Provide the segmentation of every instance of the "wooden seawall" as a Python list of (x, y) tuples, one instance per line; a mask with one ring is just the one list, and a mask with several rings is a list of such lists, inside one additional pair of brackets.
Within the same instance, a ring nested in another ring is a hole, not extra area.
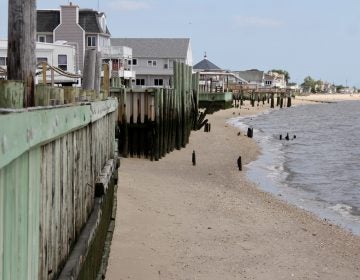
[(112, 213), (104, 209), (111, 208), (112, 200), (113, 182), (101, 187), (105, 189), (103, 197), (95, 198), (96, 183), (103, 174), (101, 173), (105, 166), (112, 162), (111, 172), (115, 170), (115, 128), (118, 104), (116, 99), (77, 104), (49, 107), (38, 107), (23, 109), (0, 109), (0, 279), (55, 279), (60, 273), (74, 247), (82, 236), (84, 227), (89, 221), (96, 208), (100, 209), (99, 225), (95, 224), (86, 245), (86, 254), (81, 255), (78, 270), (70, 269), (70, 275), (82, 276), (81, 265), (88, 263), (87, 275), (95, 275), (100, 264), (98, 259), (86, 257), (92, 253), (92, 245), (101, 256), (100, 248), (104, 241), (96, 239), (99, 230), (106, 231)]
[(194, 128), (198, 115), (198, 82), (199, 76), (192, 73), (192, 67), (184, 64), (174, 62), (174, 69), (173, 88), (149, 88), (143, 89), (139, 88), (129, 89), (118, 87), (111, 87), (111, 95), (117, 97), (119, 102), (119, 113), (118, 117), (119, 131), (119, 152), (124, 157), (144, 157), (153, 160), (158, 160), (175, 149), (180, 149), (188, 143), (191, 130)]

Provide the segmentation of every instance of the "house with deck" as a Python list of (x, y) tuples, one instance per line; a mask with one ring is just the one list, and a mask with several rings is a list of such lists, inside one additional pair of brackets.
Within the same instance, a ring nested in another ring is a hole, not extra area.
[[(267, 72), (256, 69), (250, 69), (252, 70), (238, 71), (234, 71), (235, 74), (239, 77), (246, 81), (247, 87), (256, 89), (257, 88), (274, 88), (285, 89), (286, 87), (286, 83), (285, 76), (276, 72)], [(241, 83), (239, 84), (243, 84), (245, 83)]]
[(132, 87), (172, 87), (173, 69), (173, 62), (180, 62), (192, 66), (192, 50), (189, 38), (111, 38), (111, 47), (125, 46), (132, 49), (132, 60), (128, 60), (128, 65), (136, 74), (136, 79), (133, 80)]
[(195, 72), (199, 72), (200, 76), (199, 83), (200, 91), (207, 92), (224, 92), (229, 90), (229, 82), (234, 81), (238, 83), (245, 84), (248, 82), (236, 74), (230, 71), (222, 69), (216, 65), (208, 59), (205, 52), (204, 59), (199, 62), (192, 67)]
[[(111, 75), (117, 77), (130, 80), (136, 76), (129, 65), (128, 61), (132, 61), (132, 49), (121, 46), (112, 48), (110, 44), (110, 33), (108, 28), (105, 14), (91, 9), (80, 9), (78, 5), (73, 5), (70, 1), (69, 5), (62, 5), (60, 9), (48, 10), (37, 10), (37, 32), (36, 37), (38, 42), (49, 43), (53, 43), (57, 41), (64, 41), (75, 48), (75, 64), (76, 62), (75, 72), (80, 74), (83, 70), (84, 58), (86, 49), (94, 49), (101, 54), (102, 61), (110, 64)], [(64, 55), (61, 60), (61, 65), (66, 65), (70, 58)]]
[[(58, 41), (53, 43), (36, 42), (36, 48), (35, 52), (37, 61), (41, 70), (41, 63), (45, 62), (59, 69), (59, 70), (71, 73), (76, 73), (76, 62), (75, 58), (76, 54), (75, 47), (66, 43), (65, 41)], [(47, 83), (59, 84), (64, 85), (72, 85), (80, 83), (77, 77), (71, 76), (67, 76), (61, 75), (57, 72), (48, 70), (46, 73), (46, 79)], [(0, 67), (3, 69), (4, 77), (6, 72), (7, 66), (7, 54), (8, 40), (0, 40)], [(44, 75), (37, 75), (36, 78), (37, 82), (42, 83)]]

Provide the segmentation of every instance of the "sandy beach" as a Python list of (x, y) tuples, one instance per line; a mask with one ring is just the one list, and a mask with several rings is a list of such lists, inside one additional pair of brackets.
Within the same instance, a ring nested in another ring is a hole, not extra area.
[[(245, 136), (246, 133), (226, 124), (226, 120), (238, 115), (255, 114), (268, 109), (268, 105), (251, 108), (247, 102), (241, 109), (233, 109), (223, 110), (207, 117), (211, 125), (211, 132), (198, 131), (192, 132), (189, 143), (186, 148), (171, 153), (157, 162), (134, 158), (122, 159), (119, 172), (117, 216), (106, 279), (134, 279), (139, 280), (200, 279), (204, 280), (239, 279), (360, 279), (360, 238), (305, 211), (288, 204), (273, 195), (264, 192), (245, 177), (246, 164), (256, 159), (261, 151), (253, 140)], [(337, 96), (318, 95), (295, 98), (293, 105), (318, 101), (360, 100), (360, 95), (345, 95)], [(244, 167), (242, 172), (237, 169), (237, 158), (241, 155)], [(192, 165), (192, 151), (196, 150), (196, 166)]]

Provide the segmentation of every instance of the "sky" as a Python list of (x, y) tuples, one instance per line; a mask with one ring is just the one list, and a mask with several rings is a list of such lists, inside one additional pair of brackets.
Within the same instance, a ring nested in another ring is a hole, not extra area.
[[(113, 37), (154, 38), (191, 38), (194, 64), (202, 60), (205, 51), (209, 60), (221, 68), (229, 70), (238, 70), (257, 69), (265, 71), (273, 69), (282, 69), (288, 71), (292, 82), (302, 83), (306, 76), (340, 85), (360, 87), (360, 0), (221, 0), (76, 0), (71, 1), (82, 8), (91, 8), (105, 12), (109, 29)], [(7, 38), (7, 0), (0, 0), (0, 38)], [(66, 0), (37, 0), (37, 9), (55, 9), (70, 2)]]

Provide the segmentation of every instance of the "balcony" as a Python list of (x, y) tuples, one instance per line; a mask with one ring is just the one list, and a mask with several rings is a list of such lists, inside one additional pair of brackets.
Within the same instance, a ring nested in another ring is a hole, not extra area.
[(127, 59), (132, 58), (132, 49), (128, 47), (122, 46), (113, 46), (109, 47), (105, 47), (101, 50), (102, 58), (103, 59)]

